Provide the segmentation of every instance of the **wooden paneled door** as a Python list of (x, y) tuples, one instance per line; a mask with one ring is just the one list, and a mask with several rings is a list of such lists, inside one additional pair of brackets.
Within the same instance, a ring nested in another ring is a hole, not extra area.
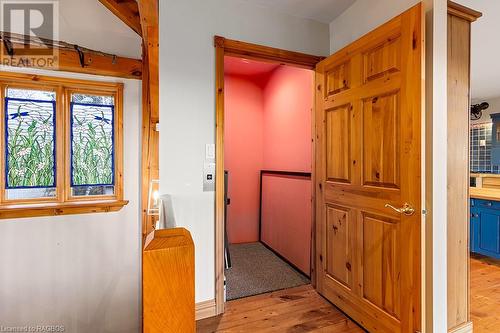
[(421, 124), (423, 88), (423, 49), (422, 8), (419, 4), (319, 63), (316, 68), (316, 138), (315, 142), (316, 183), (316, 258), (317, 288), (320, 293), (371, 332), (403, 333), (420, 331), (421, 321), (421, 183)]

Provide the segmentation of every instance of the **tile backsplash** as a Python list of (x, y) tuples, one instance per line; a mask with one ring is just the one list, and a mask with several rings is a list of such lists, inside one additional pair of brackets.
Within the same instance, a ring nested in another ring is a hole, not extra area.
[(491, 160), (491, 152), (492, 130), (492, 123), (473, 124), (470, 129), (470, 170), (474, 173), (491, 173), (500, 174), (500, 165), (492, 165)]

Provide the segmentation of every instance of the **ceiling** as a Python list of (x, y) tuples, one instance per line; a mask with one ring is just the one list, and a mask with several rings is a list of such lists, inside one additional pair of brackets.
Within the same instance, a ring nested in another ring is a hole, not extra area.
[(473, 100), (486, 99), (494, 97), (500, 97), (500, 63), (499, 59), (500, 51), (500, 43), (498, 43), (498, 35), (500, 31), (500, 1), (494, 0), (458, 0), (459, 3), (479, 11), (483, 13), (483, 17), (479, 18), (476, 22), (472, 23), (472, 28), (471, 67), (471, 93)]
[(102, 4), (96, 0), (65, 0), (59, 2), (59, 40), (81, 45), (81, 46), (106, 52), (113, 54), (135, 58), (141, 58), (141, 37), (136, 34), (132, 29), (127, 26)]
[[(59, 27), (56, 31), (59, 35), (38, 35), (41, 37), (63, 41), (84, 47), (112, 54), (140, 59), (142, 50), (141, 45), (141, 37), (137, 34), (97, 0), (66, 0), (57, 2), (56, 13)], [(22, 24), (22, 20), (14, 21), (11, 32), (23, 34), (25, 29)]]
[(256, 75), (260, 75), (269, 73), (275, 69), (280, 66), (279, 64), (256, 61), (248, 59), (226, 56), (224, 60), (224, 70), (225, 74), (236, 75), (245, 75), (249, 76)]
[(357, 0), (243, 0), (249, 3), (272, 9), (272, 10), (290, 15), (319, 21), (325, 23), (329, 23), (342, 13)]

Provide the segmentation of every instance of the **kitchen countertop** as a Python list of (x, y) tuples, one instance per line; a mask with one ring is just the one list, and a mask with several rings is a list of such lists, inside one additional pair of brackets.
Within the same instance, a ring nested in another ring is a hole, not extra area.
[(470, 196), (471, 198), (488, 200), (499, 201), (500, 201), (500, 189), (482, 188), (470, 187)]
[(470, 176), (473, 177), (500, 177), (500, 174), (486, 173), (471, 173)]

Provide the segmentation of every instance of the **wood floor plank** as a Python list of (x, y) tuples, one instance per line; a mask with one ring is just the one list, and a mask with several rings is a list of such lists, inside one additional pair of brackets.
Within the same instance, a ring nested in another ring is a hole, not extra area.
[[(276, 332), (297, 333), (359, 333), (365, 331), (322, 297), (309, 285), (294, 288), (246, 298), (228, 302), (226, 306), (226, 313), (221, 316), (206, 319), (197, 322), (197, 333), (233, 333), (237, 332), (268, 333)], [(471, 318), (473, 322), (475, 333), (485, 333), (498, 332), (500, 325), (500, 260), (473, 255), (471, 259)]]
[(226, 311), (224, 315), (206, 319), (197, 322), (197, 333), (243, 333), (247, 332), (258, 333), (271, 333), (276, 332), (299, 333), (311, 332), (320, 333), (326, 332), (331, 333), (360, 333), (364, 331), (341, 312), (315, 292), (311, 285), (307, 285), (294, 288), (232, 301), (226, 303)]
[(471, 256), (471, 275), (470, 279), (471, 293), (471, 316), (475, 333), (488, 333), (500, 331), (500, 260), (497, 260), (476, 255)]

